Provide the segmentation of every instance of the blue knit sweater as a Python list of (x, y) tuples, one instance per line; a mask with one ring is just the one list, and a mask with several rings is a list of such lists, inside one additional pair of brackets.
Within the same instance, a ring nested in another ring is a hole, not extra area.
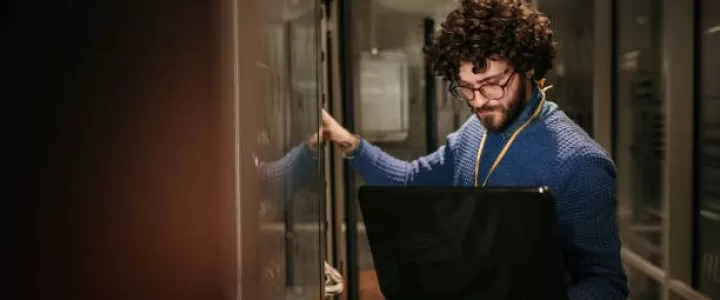
[[(627, 281), (620, 257), (620, 244), (616, 220), (615, 167), (608, 154), (553, 103), (546, 101), (538, 118), (522, 131), (489, 179), (487, 186), (548, 186), (556, 199), (559, 222), (565, 244), (567, 270), (571, 278), (569, 294), (570, 299), (626, 299), (628, 295)], [(396, 159), (365, 140), (361, 141), (359, 148), (353, 154), (350, 164), (369, 185), (473, 186), (477, 152), (485, 130), (477, 118), (472, 115), (460, 129), (448, 136), (446, 145), (429, 155), (410, 162)], [(479, 184), (484, 180), (493, 162), (512, 132), (532, 116), (533, 112), (541, 102), (542, 94), (536, 87), (534, 96), (519, 117), (505, 131), (498, 133), (488, 133), (478, 173)]]

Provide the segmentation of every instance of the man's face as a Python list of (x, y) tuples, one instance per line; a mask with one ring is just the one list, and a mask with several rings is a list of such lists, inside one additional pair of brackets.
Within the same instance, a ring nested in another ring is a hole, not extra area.
[[(511, 122), (515, 119), (523, 107), (527, 93), (521, 76), (515, 73), (507, 62), (500, 60), (496, 61), (488, 60), (486, 69), (476, 75), (473, 71), (473, 64), (469, 62), (462, 62), (459, 71), (459, 80), (457, 84), (464, 92), (464, 98), (469, 99), (468, 104), (486, 129), (490, 131), (501, 131)], [(474, 91), (467, 88), (474, 88)]]

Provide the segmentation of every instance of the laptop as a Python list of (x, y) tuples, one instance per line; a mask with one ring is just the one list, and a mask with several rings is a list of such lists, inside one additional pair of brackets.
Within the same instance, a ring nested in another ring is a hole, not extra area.
[(503, 300), (536, 299), (567, 299), (563, 249), (557, 222), (555, 202), (549, 190), (543, 187), (524, 188), (424, 187), (388, 187), (366, 186), (359, 189), (359, 202), (381, 291), (387, 300), (482, 299)]

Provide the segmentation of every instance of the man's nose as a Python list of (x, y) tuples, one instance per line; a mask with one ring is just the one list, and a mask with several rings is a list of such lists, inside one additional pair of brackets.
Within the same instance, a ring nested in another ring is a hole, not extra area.
[(486, 105), (488, 101), (479, 91), (475, 90), (474, 93), (474, 97), (472, 101), (470, 101), (470, 105), (475, 109), (477, 109), (481, 108)]

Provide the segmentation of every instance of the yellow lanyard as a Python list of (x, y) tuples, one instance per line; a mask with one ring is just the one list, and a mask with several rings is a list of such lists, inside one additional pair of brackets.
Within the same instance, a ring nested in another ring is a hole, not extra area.
[[(530, 118), (517, 129), (513, 133), (508, 141), (504, 146), (493, 163), (484, 180), (482, 184), (483, 187), (486, 186), (489, 179), (491, 175), (504, 157), (507, 151), (520, 133), (536, 118), (537, 118), (542, 110), (545, 100), (545, 96), (544, 91), (545, 90), (541, 89), (542, 98), (540, 102)], [(486, 141), (487, 133), (487, 128), (484, 133), (478, 149), (475, 168), (474, 177), (474, 186), (478, 188), (478, 183), (479, 169), (482, 153)]]

